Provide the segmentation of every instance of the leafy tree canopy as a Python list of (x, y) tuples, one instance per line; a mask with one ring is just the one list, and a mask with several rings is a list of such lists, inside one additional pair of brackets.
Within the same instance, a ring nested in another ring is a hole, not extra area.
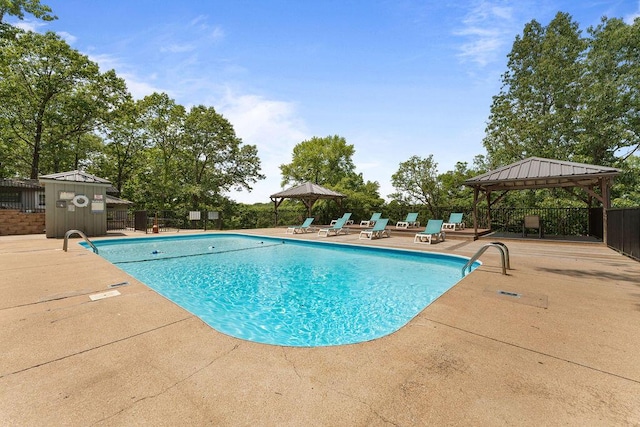
[(431, 213), (435, 215), (436, 209), (441, 204), (443, 193), (442, 184), (438, 179), (438, 175), (437, 164), (433, 158), (433, 155), (429, 155), (426, 159), (418, 156), (412, 156), (407, 161), (400, 163), (398, 171), (392, 175), (391, 179), (396, 192), (388, 196), (401, 202), (414, 205), (419, 204), (427, 206)]
[(77, 166), (92, 150), (86, 144), (92, 141), (84, 136), (92, 132), (100, 122), (104, 121), (108, 112), (116, 107), (126, 95), (126, 87), (123, 80), (116, 77), (113, 71), (101, 74), (97, 65), (71, 47), (56, 34), (49, 32), (43, 35), (32, 32), (25, 32), (14, 38), (0, 38), (0, 121), (3, 139), (9, 141), (8, 150), (1, 154), (0, 163), (12, 165), (13, 173), (35, 179), (39, 174), (57, 172)]
[(498, 95), (493, 98), (484, 144), (492, 167), (503, 165), (531, 156), (554, 158), (608, 166), (620, 166), (625, 158), (638, 149), (640, 139), (640, 19), (629, 25), (618, 19), (603, 19), (600, 25), (588, 29), (589, 37), (584, 38), (578, 26), (567, 13), (558, 13), (546, 28), (534, 20), (526, 25), (522, 35), (517, 36), (508, 58), (508, 69), (502, 76), (503, 87)]
[(52, 12), (51, 7), (41, 4), (40, 0), (0, 0), (0, 21), (1, 23), (6, 15), (14, 16), (21, 20), (24, 19), (25, 14), (27, 13), (31, 14), (37, 18), (46, 21), (50, 21), (58, 18), (50, 13)]
[(51, 21), (57, 19), (57, 16), (51, 14), (51, 8), (40, 3), (40, 0), (0, 0), (0, 37), (13, 38), (22, 32), (20, 29), (3, 21), (8, 16), (13, 16), (21, 20), (24, 19), (25, 14), (30, 14), (39, 19), (46, 21)]
[[(322, 138), (314, 137), (296, 145), (293, 150), (292, 163), (280, 165), (282, 176), (282, 185), (297, 184), (307, 181), (317, 183), (345, 194), (347, 198), (343, 201), (343, 209), (352, 212), (354, 219), (369, 218), (372, 210), (377, 210), (384, 204), (384, 200), (379, 196), (379, 186), (378, 182), (364, 181), (362, 174), (356, 173), (352, 158), (355, 152), (354, 146), (347, 143), (343, 137), (335, 135)], [(335, 203), (327, 201), (319, 201), (314, 207), (318, 220), (325, 222), (341, 214)]]
[(296, 145), (293, 150), (292, 163), (280, 165), (282, 176), (282, 185), (297, 184), (308, 181), (323, 185), (334, 186), (344, 178), (354, 174), (355, 167), (352, 158), (355, 151), (354, 146), (347, 143), (343, 137), (335, 135), (322, 138), (318, 137), (313, 137)]

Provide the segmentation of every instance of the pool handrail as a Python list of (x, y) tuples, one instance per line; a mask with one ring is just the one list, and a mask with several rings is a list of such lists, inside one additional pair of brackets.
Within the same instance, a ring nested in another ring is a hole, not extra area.
[(501, 256), (502, 274), (507, 275), (506, 269), (511, 269), (510, 266), (509, 252), (507, 247), (504, 243), (500, 242), (492, 242), (486, 244), (479, 249), (474, 256), (470, 258), (468, 262), (464, 265), (461, 272), (463, 277), (464, 277), (468, 268), (470, 273), (471, 267), (476, 260), (490, 247), (496, 247), (500, 252)]
[(68, 245), (68, 239), (71, 235), (76, 234), (80, 235), (87, 243), (92, 249), (95, 254), (99, 254), (98, 249), (81, 230), (77, 230), (73, 229), (75, 230), (69, 230), (65, 233), (63, 246), (63, 250), (67, 253)]

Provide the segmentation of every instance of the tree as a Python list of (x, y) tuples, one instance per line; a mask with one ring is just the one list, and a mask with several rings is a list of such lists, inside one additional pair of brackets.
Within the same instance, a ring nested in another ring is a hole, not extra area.
[(437, 163), (433, 160), (433, 155), (429, 155), (426, 159), (418, 156), (412, 156), (407, 161), (400, 163), (398, 171), (391, 176), (392, 183), (396, 190), (390, 197), (407, 204), (418, 204), (425, 205), (433, 216), (437, 216), (437, 208), (440, 204), (443, 193), (442, 184), (438, 179)]
[(581, 82), (581, 90), (584, 107), (580, 111), (579, 122), (582, 130), (575, 154), (578, 161), (610, 166), (623, 166), (625, 159), (633, 154), (640, 146), (640, 20), (636, 20), (634, 24), (628, 25), (619, 19), (609, 19), (603, 18), (600, 25), (587, 29), (591, 37), (585, 60), (585, 72)]
[(232, 125), (212, 107), (194, 106), (188, 112), (165, 93), (155, 93), (134, 104), (129, 104), (113, 117), (113, 121), (107, 126), (105, 155), (101, 162), (101, 167), (119, 176), (117, 182), (125, 190), (123, 195), (136, 203), (139, 208), (180, 211), (212, 209), (227, 205), (224, 193), (232, 189), (251, 189), (251, 185), (264, 177), (260, 172), (260, 162), (255, 145), (243, 145), (241, 138), (237, 137)]
[(124, 103), (117, 109), (110, 113), (109, 119), (102, 125), (101, 132), (103, 136), (104, 146), (101, 154), (94, 164), (96, 174), (109, 180), (119, 192), (122, 192), (126, 185), (143, 166), (144, 151), (146, 147), (143, 132), (140, 109), (140, 102), (134, 102), (129, 96)]
[(31, 14), (37, 18), (46, 21), (51, 21), (57, 19), (57, 16), (51, 14), (52, 11), (50, 7), (40, 3), (40, 0), (0, 0), (0, 24), (6, 15), (11, 15), (16, 17), (21, 20), (23, 20), (26, 13)]
[[(341, 193), (347, 196), (342, 203), (343, 211), (352, 212), (354, 219), (368, 219), (374, 211), (380, 211), (384, 205), (384, 201), (379, 194), (379, 183), (374, 181), (365, 181), (362, 174), (354, 172), (344, 178), (332, 188)], [(327, 214), (326, 219), (333, 217), (340, 213), (334, 208), (334, 204), (325, 204)]]
[(622, 166), (625, 159), (640, 149), (640, 19), (629, 25), (618, 19), (603, 18), (599, 25), (588, 29), (589, 38), (582, 38), (577, 24), (573, 22), (568, 14), (558, 13), (547, 27), (543, 27), (534, 20), (526, 25), (522, 36), (517, 36), (509, 55), (508, 70), (502, 75), (503, 85), (500, 93), (494, 97), (484, 142), (492, 167), (506, 164), (530, 156), (540, 156), (608, 166)]
[(343, 179), (354, 173), (355, 168), (352, 159), (355, 150), (353, 146), (346, 143), (345, 138), (335, 135), (322, 138), (313, 137), (296, 145), (293, 150), (292, 163), (280, 165), (283, 186), (293, 183), (301, 183), (307, 181), (330, 186), (335, 185)]
[[(384, 200), (379, 196), (379, 186), (378, 182), (364, 181), (362, 174), (356, 173), (352, 158), (355, 152), (353, 145), (348, 144), (344, 138), (336, 135), (322, 138), (315, 137), (297, 144), (293, 150), (292, 163), (280, 165), (283, 178), (282, 186), (292, 183), (297, 184), (308, 181), (317, 183), (342, 193), (348, 197), (343, 201), (343, 209), (347, 209), (353, 213), (354, 218), (369, 218), (372, 210), (378, 210), (384, 204)], [(341, 213), (335, 203), (321, 200), (314, 207), (318, 222), (327, 221)]]
[(144, 143), (148, 148), (145, 152), (143, 169), (136, 177), (137, 182), (134, 200), (139, 201), (144, 208), (164, 210), (171, 209), (178, 200), (180, 193), (181, 180), (180, 155), (182, 148), (182, 131), (183, 121), (186, 113), (184, 107), (178, 104), (165, 93), (154, 93), (145, 97), (139, 102)]
[(184, 121), (183, 130), (184, 155), (186, 169), (184, 173), (186, 189), (191, 198), (190, 202), (190, 209), (198, 209), (211, 207), (222, 194), (233, 188), (251, 190), (251, 185), (264, 177), (260, 172), (260, 161), (257, 155), (257, 147), (250, 145), (242, 145), (241, 139), (237, 137), (231, 123), (215, 111), (214, 107), (207, 107), (200, 105), (191, 108)]
[(438, 176), (437, 180), (441, 183), (442, 196), (441, 200), (446, 201), (447, 206), (454, 207), (464, 207), (468, 208), (472, 207), (473, 197), (473, 193), (472, 189), (463, 185), (464, 181), (478, 174), (477, 172), (469, 169), (467, 162), (457, 162), (455, 166), (454, 170), (446, 172)]
[(582, 57), (587, 44), (580, 34), (578, 26), (567, 13), (558, 13), (548, 26), (544, 27), (534, 20), (526, 24), (522, 36), (517, 36), (508, 58), (508, 69), (502, 76), (503, 85), (499, 94), (493, 98), (489, 120), (483, 144), (487, 150), (492, 166), (504, 165), (531, 156), (566, 159), (572, 156), (580, 131), (577, 118), (582, 104), (580, 79), (583, 73)]
[(640, 206), (640, 156), (636, 155), (631, 155), (626, 158), (620, 166), (621, 170), (621, 174), (616, 179), (612, 191), (612, 206), (617, 208), (630, 207), (636, 207)]
[(15, 171), (23, 176), (27, 175), (36, 180), (41, 173), (59, 172), (71, 165), (77, 165), (83, 156), (89, 152), (93, 140), (84, 136), (93, 132), (106, 113), (118, 104), (126, 92), (124, 81), (116, 77), (113, 71), (101, 74), (97, 65), (70, 47), (58, 36), (50, 32), (43, 35), (31, 32), (23, 32), (13, 39), (0, 38), (0, 49), (3, 54), (0, 58), (0, 123), (3, 129), (3, 136), (12, 143), (4, 157), (16, 163)]
[(14, 16), (20, 20), (24, 19), (25, 14), (30, 14), (39, 19), (46, 21), (51, 21), (57, 19), (57, 16), (51, 14), (51, 8), (40, 3), (40, 0), (0, 0), (0, 38), (15, 38), (22, 31), (17, 27), (13, 26), (3, 21), (6, 16)]

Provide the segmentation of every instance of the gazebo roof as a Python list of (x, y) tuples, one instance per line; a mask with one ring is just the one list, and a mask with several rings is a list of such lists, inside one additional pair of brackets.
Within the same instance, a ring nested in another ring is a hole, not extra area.
[(279, 205), (287, 198), (300, 200), (307, 208), (309, 217), (311, 214), (313, 205), (320, 199), (332, 199), (340, 206), (343, 198), (347, 197), (346, 195), (313, 183), (307, 182), (301, 184), (271, 195), (270, 197), (275, 206), (276, 224), (277, 226), (277, 210)]
[(271, 199), (280, 198), (296, 198), (300, 199), (304, 198), (323, 199), (327, 199), (344, 198), (346, 195), (313, 183), (305, 182), (305, 183), (295, 186), (270, 196)]
[(542, 188), (582, 186), (596, 185), (602, 177), (612, 177), (617, 175), (621, 172), (615, 168), (557, 160), (535, 157), (530, 157), (488, 172), (465, 181), (465, 185), (493, 190), (508, 190)]

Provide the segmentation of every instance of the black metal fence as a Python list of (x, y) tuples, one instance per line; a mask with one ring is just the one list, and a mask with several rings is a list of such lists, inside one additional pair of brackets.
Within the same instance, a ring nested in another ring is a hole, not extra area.
[(640, 208), (627, 208), (625, 209), (611, 209), (607, 210), (607, 245), (613, 249), (618, 251), (636, 260), (640, 260)]
[(45, 210), (44, 190), (27, 185), (21, 187), (16, 184), (12, 184), (14, 187), (0, 186), (0, 209), (7, 209), (18, 210), (22, 212), (44, 212)]
[(128, 212), (127, 210), (107, 210), (107, 231), (122, 230), (133, 229), (133, 224), (132, 222), (133, 214)]
[(198, 212), (199, 216), (192, 212), (160, 211), (156, 212), (146, 211), (125, 212), (121, 211), (110, 212), (107, 221), (107, 230), (127, 230), (143, 231), (146, 233), (172, 231), (183, 229), (201, 229), (208, 230), (221, 228), (221, 219), (218, 212)]
[[(602, 221), (598, 222), (590, 218), (597, 217), (597, 210), (602, 218), (602, 209), (594, 209), (596, 213), (590, 214), (590, 208), (518, 208), (504, 207), (504, 208), (491, 208), (491, 225), (487, 221), (487, 208), (478, 208), (479, 228), (489, 228), (495, 231), (521, 232), (524, 217), (528, 215), (539, 215), (544, 225), (544, 233), (550, 235), (577, 236), (591, 236), (602, 237)], [(472, 219), (467, 214), (467, 223)]]

